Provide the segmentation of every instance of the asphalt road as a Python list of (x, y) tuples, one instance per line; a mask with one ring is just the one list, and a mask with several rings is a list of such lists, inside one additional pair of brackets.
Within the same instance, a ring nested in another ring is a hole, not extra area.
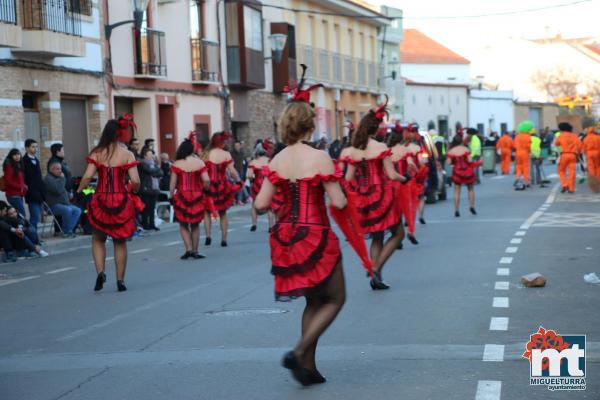
[[(598, 317), (600, 286), (584, 283), (583, 275), (592, 271), (600, 274), (600, 198), (581, 185), (575, 195), (554, 194), (551, 187), (520, 192), (512, 191), (512, 178), (488, 177), (476, 188), (478, 216), (470, 216), (464, 194), (461, 218), (454, 218), (451, 200), (427, 207), (427, 225), (417, 227), (418, 247), (405, 242), (405, 249), (394, 254), (383, 274), (391, 290), (372, 292), (354, 254), (345, 246), (344, 261), (348, 295), (343, 311), (319, 343), (318, 366), (328, 380), (327, 384), (302, 389), (279, 364), (280, 357), (297, 341), (304, 302), (276, 303), (273, 298), (265, 217), (256, 233), (249, 232), (249, 217), (233, 217), (228, 249), (219, 248), (219, 234), (214, 235), (212, 247), (202, 249), (208, 258), (197, 261), (179, 261), (183, 249), (177, 232), (160, 233), (131, 242), (126, 293), (117, 293), (112, 265), (108, 270), (108, 281), (103, 292), (93, 293), (95, 274), (89, 250), (84, 249), (45, 259), (0, 266), (6, 279), (0, 280), (0, 400), (128, 399), (445, 399), (600, 399), (600, 321)], [(586, 334), (587, 390), (578, 392), (551, 392), (544, 386), (529, 386), (529, 362), (521, 357), (526, 341), (541, 326), (565, 334)], [(519, 276), (537, 271), (548, 277), (547, 287), (535, 289), (522, 288)]]

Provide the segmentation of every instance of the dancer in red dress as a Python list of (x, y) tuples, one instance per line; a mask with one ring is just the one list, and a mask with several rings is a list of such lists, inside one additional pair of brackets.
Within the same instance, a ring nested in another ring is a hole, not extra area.
[(303, 142), (309, 140), (315, 127), (314, 123), (315, 113), (307, 102), (308, 93), (302, 90), (302, 80), (299, 89), (295, 89), (294, 101), (285, 108), (278, 125), (281, 136), (287, 147), (278, 154), (265, 169), (266, 177), (253, 206), (261, 210), (271, 207), (271, 201), (276, 192), (281, 193), (282, 203), (277, 212), (277, 220), (270, 234), (272, 273), (275, 277), (275, 299), (283, 301), (305, 296), (306, 304), (302, 319), (302, 336), (294, 349), (286, 354), (282, 361), (283, 366), (291, 370), (293, 377), (303, 385), (322, 383), (326, 381), (316, 368), (315, 356), (317, 343), (320, 337), (337, 316), (345, 301), (345, 286), (341, 258), (340, 243), (331, 226), (326, 210), (324, 195), (328, 194), (331, 205), (338, 209), (344, 209), (346, 201), (338, 182), (342, 175), (326, 153), (315, 149)]
[[(268, 138), (262, 141), (262, 149), (258, 149), (256, 152), (256, 158), (249, 163), (248, 168), (248, 179), (252, 182), (251, 191), (251, 195), (253, 199), (256, 199), (265, 178), (262, 167), (267, 166), (270, 160), (269, 156), (273, 154), (274, 148), (273, 142)], [(257, 221), (258, 213), (255, 207), (252, 207), (251, 214), (252, 220), (252, 224), (250, 231), (254, 232), (257, 228)], [(266, 211), (268, 218), (269, 229), (272, 227), (274, 220), (273, 210), (269, 209)]]
[[(352, 195), (352, 200), (356, 205), (361, 218), (360, 225), (365, 233), (371, 233), (372, 238), (370, 254), (374, 264), (373, 269), (374, 275), (370, 283), (373, 290), (390, 288), (382, 280), (381, 275), (382, 269), (385, 263), (402, 241), (404, 232), (400, 221), (401, 217), (396, 204), (396, 188), (392, 181), (407, 182), (406, 178), (397, 173), (391, 159), (392, 151), (383, 143), (378, 142), (374, 138), (386, 114), (386, 104), (379, 106), (377, 110), (372, 110), (363, 117), (352, 139), (352, 149), (349, 154), (344, 160), (348, 163), (348, 169), (344, 178), (348, 181), (348, 196)], [(392, 230), (392, 235), (384, 244), (384, 232), (388, 229)]]
[(186, 249), (185, 253), (180, 257), (182, 260), (190, 258), (197, 259), (206, 258), (198, 250), (200, 233), (199, 224), (204, 219), (207, 206), (204, 190), (208, 189), (210, 182), (206, 165), (200, 158), (196, 156), (194, 142), (186, 138), (177, 149), (176, 160), (171, 168), (170, 191), (171, 202), (175, 212), (175, 216), (180, 226), (180, 233)]
[[(399, 174), (403, 176), (409, 176), (413, 178), (418, 174), (419, 168), (415, 163), (415, 156), (420, 151), (420, 147), (414, 143), (414, 130), (411, 124), (403, 126), (396, 124), (392, 131), (388, 144), (392, 151), (392, 160)], [(417, 190), (413, 187), (417, 184), (415, 179), (411, 179), (407, 183), (397, 185), (397, 204), (407, 226), (407, 237), (412, 244), (417, 245), (418, 242), (415, 236), (416, 227), (415, 223), (418, 205), (418, 200), (414, 195)], [(402, 245), (397, 248), (401, 249)]]
[[(131, 192), (138, 190), (140, 182), (137, 167), (138, 163), (133, 155), (124, 144), (128, 141), (129, 127), (123, 118), (119, 122), (111, 119), (105, 126), (98, 144), (87, 157), (88, 165), (77, 192), (86, 188), (95, 174), (99, 174), (96, 190), (88, 207), (88, 218), (94, 230), (92, 237), (92, 251), (97, 273), (95, 291), (101, 290), (106, 280), (105, 268), (106, 250), (105, 244), (108, 235), (112, 237), (114, 250), (118, 292), (127, 290), (124, 281), (127, 259), (127, 253), (126, 240), (132, 236), (136, 229), (134, 218), (135, 214), (134, 198)], [(129, 182), (126, 186), (126, 176), (130, 177)]]
[[(226, 248), (227, 244), (228, 219), (226, 212), (234, 203), (236, 193), (241, 183), (240, 178), (233, 165), (233, 160), (230, 153), (225, 148), (225, 142), (231, 138), (230, 133), (226, 132), (219, 132), (212, 135), (209, 145), (204, 154), (204, 160), (208, 169), (210, 184), (207, 195), (211, 196), (215, 208), (218, 213), (219, 217), (221, 232), (221, 246)], [(206, 235), (205, 246), (211, 245), (211, 220), (208, 210), (204, 220)], [(236, 184), (231, 183), (228, 173), (232, 177)]]
[(463, 144), (462, 138), (457, 135), (453, 139), (451, 143), (451, 147), (447, 154), (449, 160), (453, 167), (451, 178), (455, 188), (454, 195), (455, 217), (460, 217), (459, 206), (462, 184), (467, 186), (470, 207), (470, 211), (473, 215), (477, 215), (474, 205), (475, 200), (474, 187), (477, 178), (475, 174), (474, 169), (482, 163), (472, 162), (470, 155), (470, 149)]

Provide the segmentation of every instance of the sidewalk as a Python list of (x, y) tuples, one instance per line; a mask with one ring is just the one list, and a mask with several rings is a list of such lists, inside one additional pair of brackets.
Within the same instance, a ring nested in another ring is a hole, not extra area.
[[(82, 235), (72, 239), (56, 238), (52, 237), (43, 239), (44, 241), (43, 249), (49, 253), (52, 256), (78, 250), (90, 248), (91, 244), (91, 236), (87, 235)], [(248, 215), (252, 206), (248, 204), (241, 206), (233, 206), (228, 212), (228, 216)], [(178, 229), (178, 223), (172, 223), (164, 222), (160, 226), (160, 231), (156, 232), (152, 232), (153, 237), (160, 234), (172, 232)], [(144, 235), (140, 239), (144, 240)]]

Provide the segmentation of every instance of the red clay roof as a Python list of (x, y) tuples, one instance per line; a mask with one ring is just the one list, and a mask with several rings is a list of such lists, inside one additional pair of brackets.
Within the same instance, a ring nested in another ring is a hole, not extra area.
[(587, 44), (589, 45), (585, 45), (586, 48), (591, 51), (597, 54), (598, 55), (600, 55), (600, 47), (598, 47), (595, 45)]
[(401, 62), (411, 64), (470, 64), (470, 61), (445, 47), (440, 44), (419, 31), (415, 29), (405, 29), (403, 41), (400, 46), (401, 56)]

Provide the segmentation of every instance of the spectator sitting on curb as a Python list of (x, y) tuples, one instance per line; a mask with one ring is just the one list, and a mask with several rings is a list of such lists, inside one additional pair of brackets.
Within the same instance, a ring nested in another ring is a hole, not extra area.
[(14, 207), (9, 206), (4, 202), (0, 200), (0, 246), (4, 249), (6, 261), (16, 262), (17, 258), (16, 250), (26, 257), (33, 257), (38, 256), (43, 257), (47, 257), (48, 253), (41, 249), (37, 233), (23, 216), (19, 215), (17, 211)]
[(60, 163), (56, 162), (51, 164), (47, 175), (44, 180), (46, 191), (46, 195), (47, 203), (52, 211), (56, 215), (60, 215), (62, 219), (63, 236), (70, 238), (76, 237), (74, 231), (78, 223), (81, 213), (81, 209), (70, 203), (69, 195), (65, 187), (65, 177)]

